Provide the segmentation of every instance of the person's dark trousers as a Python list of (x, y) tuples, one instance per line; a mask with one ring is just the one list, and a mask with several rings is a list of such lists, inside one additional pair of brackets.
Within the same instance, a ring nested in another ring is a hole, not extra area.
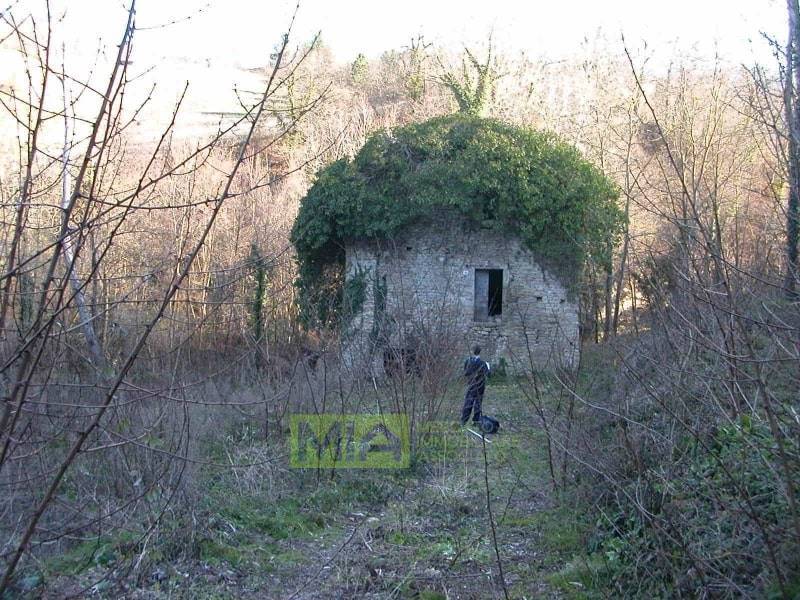
[(467, 423), (471, 413), (473, 416), (473, 422), (478, 422), (481, 417), (481, 409), (483, 394), (476, 390), (468, 390), (465, 396), (463, 408), (462, 407), (461, 421), (462, 425)]

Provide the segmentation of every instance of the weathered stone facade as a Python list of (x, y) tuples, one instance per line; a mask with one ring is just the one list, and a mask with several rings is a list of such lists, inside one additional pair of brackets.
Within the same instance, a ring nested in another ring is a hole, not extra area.
[(493, 364), (505, 363), (509, 372), (575, 366), (579, 351), (579, 318), (577, 301), (569, 295), (560, 281), (539, 266), (531, 252), (515, 237), (475, 225), (459, 215), (444, 211), (426, 220), (407, 227), (392, 240), (352, 242), (346, 249), (346, 311), (348, 302), (352, 317), (343, 337), (344, 357), (353, 364), (360, 363), (378, 375), (384, 370), (384, 359), (388, 351), (413, 353), (423, 346), (435, 354), (438, 348), (455, 348), (464, 355), (475, 342), (485, 348), (481, 355)]

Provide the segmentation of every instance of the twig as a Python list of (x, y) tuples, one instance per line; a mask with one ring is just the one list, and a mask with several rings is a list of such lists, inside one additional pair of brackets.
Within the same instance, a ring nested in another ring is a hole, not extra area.
[(499, 571), (500, 580), (502, 587), (505, 599), (509, 600), (509, 595), (505, 580), (502, 562), (497, 541), (495, 524), (492, 512), (490, 492), (488, 477), (488, 461), (486, 449), (486, 440), (483, 436), (482, 450), (484, 463), (484, 479), (485, 485), (487, 510), (492, 534), (492, 539)]

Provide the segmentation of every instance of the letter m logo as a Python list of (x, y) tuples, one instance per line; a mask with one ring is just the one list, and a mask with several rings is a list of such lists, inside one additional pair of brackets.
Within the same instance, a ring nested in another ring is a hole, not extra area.
[(295, 414), (290, 416), (290, 467), (298, 468), (408, 468), (410, 461), (410, 433), (408, 421), (405, 415), (397, 414)]

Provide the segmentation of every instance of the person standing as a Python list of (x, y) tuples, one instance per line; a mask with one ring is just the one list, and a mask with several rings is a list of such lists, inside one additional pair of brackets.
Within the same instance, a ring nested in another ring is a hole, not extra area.
[(467, 380), (467, 386), (461, 416), (461, 424), (465, 425), (472, 414), (472, 423), (479, 423), (482, 414), (481, 409), (487, 377), (490, 371), (490, 365), (480, 357), (481, 349), (478, 344), (473, 347), (472, 355), (464, 362), (464, 375)]

